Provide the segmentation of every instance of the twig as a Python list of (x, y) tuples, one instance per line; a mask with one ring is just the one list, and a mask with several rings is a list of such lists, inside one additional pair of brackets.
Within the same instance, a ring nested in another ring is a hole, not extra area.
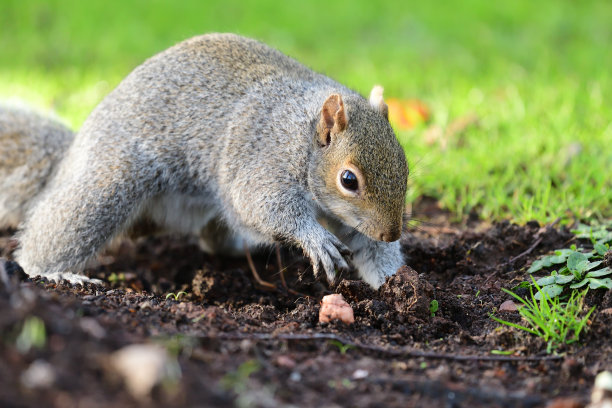
[(284, 274), (284, 267), (283, 269), (281, 254), (280, 249), (280, 245), (277, 241), (275, 244), (275, 249), (277, 261), (277, 263), (279, 270), (281, 281), (283, 288), (287, 290), (288, 289)]
[[(485, 284), (491, 279), (496, 276), (501, 269), (509, 265), (513, 264), (518, 260), (528, 255), (536, 249), (543, 240), (543, 236), (541, 236), (541, 231), (535, 235), (540, 235), (533, 243), (531, 246), (521, 253), (511, 258), (507, 261), (498, 266), (495, 271), (490, 274), (484, 282)], [(554, 227), (562, 218), (558, 218), (550, 224), (546, 226), (546, 229)]]
[[(262, 279), (257, 271), (246, 242), (244, 244), (244, 249), (248, 264), (256, 283), (266, 290), (271, 291), (279, 291), (278, 287), (275, 285)], [(284, 277), (281, 269), (281, 277), (283, 288), (285, 292), (299, 297), (309, 298), (309, 296), (301, 293), (292, 289), (287, 287)], [(279, 262), (280, 260), (280, 249), (277, 254)]]
[(506, 362), (554, 361), (563, 359), (563, 356), (521, 356), (477, 355), (463, 355), (443, 353), (429, 352), (400, 347), (396, 348), (390, 347), (383, 347), (358, 343), (331, 333), (289, 334), (251, 333), (245, 333), (241, 334), (223, 334), (216, 336), (197, 336), (201, 339), (212, 340), (235, 341), (249, 340), (268, 341), (305, 341), (328, 340), (334, 340), (361, 350), (385, 355), (395, 357), (423, 358), (430, 359), (461, 361), (483, 361)]
[(407, 379), (381, 378), (367, 378), (363, 380), (366, 383), (385, 387), (388, 389), (408, 395), (420, 394), (436, 400), (446, 400), (445, 406), (466, 406), (477, 402), (484, 403), (482, 406), (518, 407), (533, 407), (542, 406), (543, 401), (542, 397), (535, 395), (529, 395), (522, 392), (508, 392), (486, 387), (467, 387), (464, 385), (445, 381), (424, 379), (412, 376)]
[(507, 264), (511, 264), (518, 260), (519, 259), (529, 254), (542, 242), (543, 238), (544, 237), (539, 237), (528, 249), (516, 256), (511, 258), (510, 260), (505, 263)]
[(550, 224), (549, 225), (548, 227), (553, 227), (560, 222), (562, 218), (560, 217), (557, 218), (557, 219)]
[(244, 249), (248, 263), (254, 278), (257, 283), (264, 288), (270, 290), (277, 290), (276, 286), (273, 284), (263, 280), (260, 276), (257, 271), (249, 250), (248, 245), (244, 241)]

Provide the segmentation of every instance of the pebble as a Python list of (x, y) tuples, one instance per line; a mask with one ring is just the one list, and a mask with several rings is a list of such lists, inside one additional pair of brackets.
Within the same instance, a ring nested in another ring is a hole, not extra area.
[(276, 358), (276, 365), (287, 368), (292, 369), (296, 366), (296, 362), (290, 357), (283, 355), (281, 355)]
[(516, 312), (518, 309), (517, 305), (511, 300), (507, 300), (500, 305), (499, 310), (501, 312)]
[(586, 408), (612, 408), (612, 372), (608, 371), (602, 371), (596, 376), (594, 385), (591, 396), (591, 402)]
[(358, 369), (354, 371), (352, 375), (352, 378), (356, 380), (361, 379), (367, 378), (369, 376), (369, 372), (366, 370), (362, 369)]
[(125, 347), (113, 353), (111, 357), (111, 364), (118, 374), (122, 376), (129, 392), (137, 399), (143, 399), (149, 395), (154, 386), (165, 380), (175, 381), (180, 377), (180, 368), (175, 360), (171, 359), (166, 349), (158, 345), (150, 344), (134, 344)]
[(30, 389), (39, 389), (50, 388), (55, 383), (56, 375), (52, 365), (43, 360), (35, 360), (21, 375), (20, 379), (23, 386)]

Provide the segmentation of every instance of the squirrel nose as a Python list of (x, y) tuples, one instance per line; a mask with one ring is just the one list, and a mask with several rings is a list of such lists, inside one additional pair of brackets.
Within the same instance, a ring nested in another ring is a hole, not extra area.
[(380, 241), (391, 242), (395, 241), (399, 239), (401, 235), (401, 230), (397, 229), (398, 230), (392, 230), (381, 232), (379, 235), (379, 239)]

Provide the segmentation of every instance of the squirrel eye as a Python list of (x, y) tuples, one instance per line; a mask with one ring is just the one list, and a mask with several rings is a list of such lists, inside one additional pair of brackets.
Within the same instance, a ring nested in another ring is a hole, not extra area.
[(344, 170), (341, 174), (340, 179), (341, 179), (341, 183), (343, 187), (351, 191), (356, 191), (358, 188), (358, 183), (357, 176), (352, 172), (348, 170)]

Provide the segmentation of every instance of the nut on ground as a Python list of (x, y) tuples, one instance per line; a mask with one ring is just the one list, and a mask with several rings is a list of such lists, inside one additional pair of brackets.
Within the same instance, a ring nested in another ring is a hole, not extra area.
[(319, 314), (319, 322), (323, 323), (327, 323), (333, 320), (338, 319), (347, 324), (350, 324), (354, 322), (354, 317), (353, 310), (350, 305), (346, 302), (341, 294), (332, 294), (323, 297)]

